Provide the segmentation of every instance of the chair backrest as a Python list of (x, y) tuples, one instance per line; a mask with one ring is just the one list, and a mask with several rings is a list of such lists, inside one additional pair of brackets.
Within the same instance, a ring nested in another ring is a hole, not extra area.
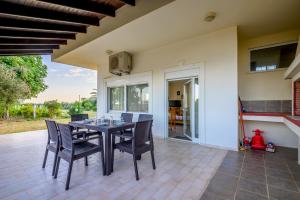
[(153, 115), (151, 114), (139, 114), (138, 120), (139, 122), (142, 121), (146, 121), (153, 120)]
[(72, 130), (71, 126), (70, 126), (66, 124), (58, 124), (58, 127), (60, 132), (61, 144), (64, 149), (71, 150), (72, 152), (73, 146)]
[(133, 118), (133, 114), (131, 113), (121, 113), (121, 117), (125, 122), (130, 123), (131, 123)]
[(72, 116), (71, 114), (71, 119), (72, 123), (74, 121), (81, 121), (89, 118), (88, 115), (89, 114), (74, 114)]
[(136, 122), (133, 134), (134, 138), (134, 142), (135, 146), (140, 146), (145, 144), (149, 139), (150, 134), (152, 125), (152, 120), (147, 120), (149, 121), (144, 121)]
[(47, 128), (48, 132), (48, 136), (50, 140), (51, 141), (57, 143), (58, 143), (59, 137), (59, 135), (57, 125), (55, 121), (51, 120), (45, 120), (45, 121)]

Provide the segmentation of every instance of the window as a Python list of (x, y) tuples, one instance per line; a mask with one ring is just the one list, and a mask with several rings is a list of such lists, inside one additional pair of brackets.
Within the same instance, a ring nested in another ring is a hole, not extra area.
[(148, 84), (140, 84), (136, 85), (133, 85), (127, 86), (127, 98), (126, 103), (127, 101), (127, 111), (132, 112), (148, 112), (149, 94), (149, 88)]
[(112, 87), (108, 88), (108, 103), (109, 107), (108, 110), (115, 110), (120, 111), (124, 110), (124, 87), (122, 86), (120, 87)]
[(297, 43), (294, 43), (290, 44), (286, 44), (278, 46), (270, 47), (261, 49), (251, 50), (250, 53), (250, 70), (253, 71), (270, 71), (275, 70), (281, 68), (287, 68), (295, 58), (297, 47)]

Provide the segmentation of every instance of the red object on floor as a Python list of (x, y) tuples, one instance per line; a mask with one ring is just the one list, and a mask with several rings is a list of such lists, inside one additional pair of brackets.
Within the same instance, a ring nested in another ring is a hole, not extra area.
[(252, 132), (255, 132), (255, 136), (252, 137), (252, 142), (251, 146), (253, 149), (260, 150), (265, 150), (266, 146), (264, 142), (264, 138), (261, 136), (262, 135), (260, 134), (264, 132), (259, 129), (257, 129)]

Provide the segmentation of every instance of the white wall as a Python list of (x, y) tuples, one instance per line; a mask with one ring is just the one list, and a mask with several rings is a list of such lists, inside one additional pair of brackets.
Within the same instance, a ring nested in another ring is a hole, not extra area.
[(250, 39), (246, 39), (240, 38), (238, 43), (238, 78), (239, 94), (242, 100), (292, 100), (292, 84), (291, 80), (284, 79), (284, 74), (287, 69), (282, 69), (274, 71), (266, 72), (250, 72), (250, 58), (249, 49), (267, 46), (294, 41), (297, 41), (299, 37), (300, 31), (299, 29), (295, 30), (292, 30), (281, 32), (274, 34), (266, 35)]
[[(238, 144), (238, 130), (237, 85), (237, 27), (231, 27), (212, 33), (191, 38), (154, 49), (134, 54), (134, 65), (132, 73), (137, 73), (149, 71), (153, 71), (153, 104), (154, 126), (154, 134), (159, 137), (165, 137), (165, 125), (166, 121), (164, 115), (165, 108), (164, 89), (164, 72), (166, 68), (178, 66), (183, 66), (195, 63), (205, 63), (205, 72), (204, 77), (205, 81), (205, 90), (202, 99), (205, 104), (205, 109), (199, 112), (205, 112), (204, 118), (205, 122), (204, 132), (205, 136), (202, 143), (209, 145), (225, 148), (237, 150)], [(102, 103), (104, 100), (100, 90), (103, 90), (101, 78), (109, 76), (107, 64), (98, 68), (98, 73), (101, 73), (98, 78), (99, 95), (98, 98)], [(100, 112), (105, 112), (101, 104), (97, 106)]]
[(296, 148), (298, 147), (298, 138), (296, 134), (289, 129), (286, 125), (282, 123), (268, 122), (249, 121), (245, 121), (245, 132), (247, 137), (251, 137), (255, 134), (251, 132), (256, 129), (260, 129), (264, 131), (265, 132), (261, 135), (264, 137), (266, 143), (268, 142), (272, 142), (277, 146)]

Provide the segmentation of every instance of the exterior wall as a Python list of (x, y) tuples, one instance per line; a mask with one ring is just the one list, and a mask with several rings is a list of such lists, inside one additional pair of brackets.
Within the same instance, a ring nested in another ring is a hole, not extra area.
[[(292, 100), (292, 79), (285, 80), (284, 75), (286, 69), (268, 72), (250, 72), (250, 61), (249, 49), (293, 41), (298, 41), (300, 30), (292, 30), (275, 34), (254, 38), (247, 40), (239, 39), (238, 62), (238, 89), (241, 99), (247, 103), (259, 104), (258, 103), (266, 100), (266, 104), (274, 104), (271, 112), (280, 112), (276, 106), (279, 101), (273, 101), (276, 100)], [(298, 139), (295, 133), (292, 131), (285, 125), (281, 123), (261, 122), (250, 121), (245, 123), (246, 136), (252, 136), (251, 131), (257, 128), (261, 129), (265, 131), (264, 137), (267, 143), (269, 141), (279, 146), (293, 147), (297, 147)], [(281, 101), (289, 104), (290, 104), (290, 101)], [(291, 108), (287, 109), (291, 111)], [(286, 106), (290, 107), (291, 105)]]
[[(238, 146), (238, 115), (237, 98), (238, 94), (237, 59), (237, 27), (231, 27), (218, 31), (188, 39), (147, 51), (134, 53), (134, 65), (132, 74), (151, 71), (153, 75), (153, 96), (154, 134), (159, 137), (166, 137), (165, 128), (166, 121), (165, 116), (165, 110), (164, 83), (165, 85), (164, 73), (167, 68), (179, 66), (184, 66), (196, 63), (204, 63), (205, 68), (203, 76), (204, 92), (200, 98), (204, 103), (204, 110), (200, 111), (204, 113), (203, 118), (204, 124), (203, 130), (205, 136), (201, 143), (208, 145), (237, 150)], [(111, 76), (108, 72), (108, 66), (98, 66), (98, 98), (100, 103), (98, 105), (99, 112), (98, 116), (105, 112), (105, 107), (102, 102), (105, 102), (103, 93), (104, 89), (103, 81), (103, 77)]]
[(293, 30), (270, 35), (268, 35), (247, 40), (239, 39), (238, 54), (238, 86), (239, 94), (242, 100), (292, 100), (292, 91), (291, 89), (292, 85), (291, 80), (284, 80), (284, 74), (286, 70), (280, 70), (268, 72), (250, 72), (250, 62), (249, 49), (254, 48), (277, 44), (286, 42), (297, 41), (299, 37), (300, 30)]
[(262, 134), (264, 138), (266, 143), (268, 142), (272, 142), (277, 146), (282, 146), (286, 147), (297, 148), (298, 146), (298, 138), (296, 134), (288, 128), (285, 124), (281, 123), (269, 122), (245, 121), (245, 132), (247, 137), (252, 137), (254, 134), (251, 132), (256, 129), (260, 129), (264, 131), (264, 133)]

